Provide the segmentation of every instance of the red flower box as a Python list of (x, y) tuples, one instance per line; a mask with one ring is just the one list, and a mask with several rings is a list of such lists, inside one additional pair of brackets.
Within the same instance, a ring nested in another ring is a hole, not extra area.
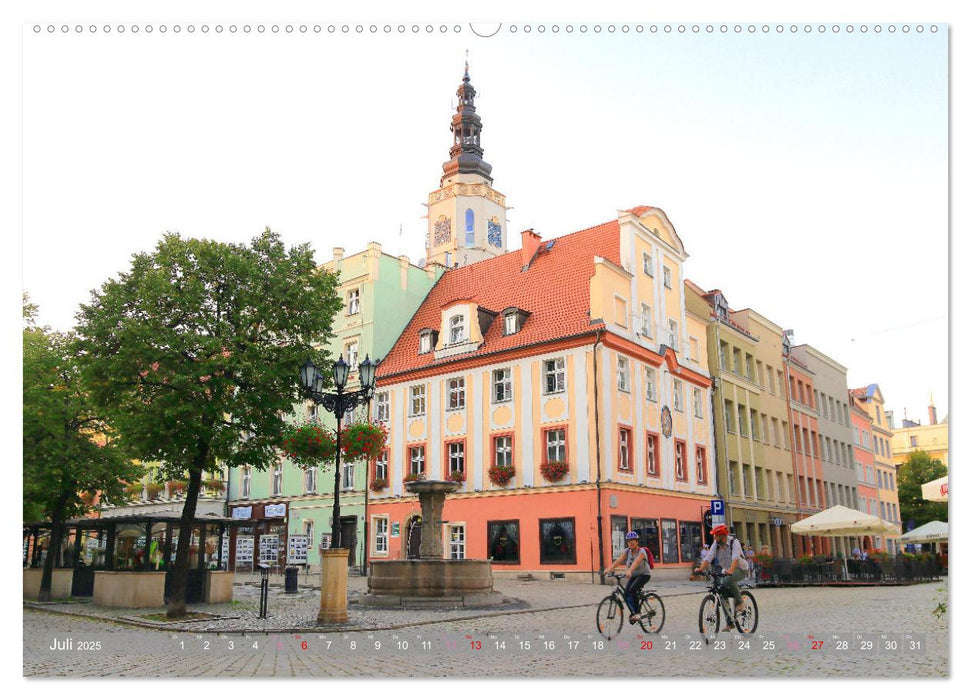
[(506, 466), (497, 465), (490, 467), (488, 474), (490, 481), (496, 485), (503, 486), (509, 483), (515, 475), (515, 469), (512, 465)]
[(466, 479), (466, 474), (462, 471), (453, 471), (448, 475), (448, 480), (453, 482), (464, 483)]
[(541, 473), (546, 480), (552, 482), (560, 481), (562, 479), (568, 474), (569, 470), (568, 464), (564, 462), (548, 462), (540, 466)]
[(363, 422), (349, 425), (341, 429), (341, 448), (344, 459), (349, 462), (365, 459), (377, 459), (385, 449), (387, 442), (387, 430), (381, 423), (373, 422)]

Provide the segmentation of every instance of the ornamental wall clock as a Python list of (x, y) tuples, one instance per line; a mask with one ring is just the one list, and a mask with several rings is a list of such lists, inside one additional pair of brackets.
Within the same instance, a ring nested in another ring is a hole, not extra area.
[(668, 406), (665, 405), (661, 411), (661, 424), (662, 432), (665, 437), (670, 437), (672, 433), (672, 419), (671, 412)]

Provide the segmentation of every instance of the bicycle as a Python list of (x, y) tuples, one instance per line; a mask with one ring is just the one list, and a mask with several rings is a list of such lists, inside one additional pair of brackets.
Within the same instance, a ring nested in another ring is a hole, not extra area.
[[(626, 606), (624, 595), (624, 589), (620, 584), (621, 574), (611, 573), (606, 575), (616, 578), (616, 588), (600, 602), (597, 611), (597, 629), (605, 638), (609, 640), (618, 635), (623, 627), (623, 619)], [(665, 619), (665, 610), (662, 600), (657, 594), (655, 589), (641, 589), (638, 593), (638, 611), (641, 617), (638, 621), (643, 631), (654, 634), (659, 633), (663, 626)]]
[(758, 607), (753, 594), (746, 590), (741, 591), (742, 605), (739, 610), (734, 611), (734, 602), (725, 584), (728, 575), (722, 574), (713, 574), (706, 571), (704, 576), (712, 581), (707, 594), (702, 601), (699, 611), (699, 631), (707, 638), (708, 634), (720, 632), (720, 616), (724, 614), (728, 628), (734, 628), (743, 635), (750, 635), (755, 632), (758, 624)]

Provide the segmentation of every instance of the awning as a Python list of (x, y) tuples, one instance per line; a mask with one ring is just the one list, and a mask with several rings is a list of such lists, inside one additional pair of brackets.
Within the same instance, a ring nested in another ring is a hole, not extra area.
[(795, 534), (829, 536), (878, 535), (893, 537), (900, 537), (900, 528), (896, 525), (883, 520), (876, 516), (846, 507), (841, 505), (837, 505), (799, 521), (791, 526), (791, 531)]
[(919, 543), (940, 542), (948, 540), (948, 524), (940, 521), (932, 521), (910, 531), (901, 536), (900, 541), (904, 543)]
[(948, 476), (945, 476), (922, 485), (922, 496), (924, 500), (939, 502), (948, 502)]

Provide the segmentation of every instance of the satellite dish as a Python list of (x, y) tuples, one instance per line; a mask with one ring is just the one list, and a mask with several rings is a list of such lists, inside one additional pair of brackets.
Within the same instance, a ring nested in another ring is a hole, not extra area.
[(425, 266), (426, 260), (425, 258), (420, 258), (417, 264), (418, 267), (422, 268)]

